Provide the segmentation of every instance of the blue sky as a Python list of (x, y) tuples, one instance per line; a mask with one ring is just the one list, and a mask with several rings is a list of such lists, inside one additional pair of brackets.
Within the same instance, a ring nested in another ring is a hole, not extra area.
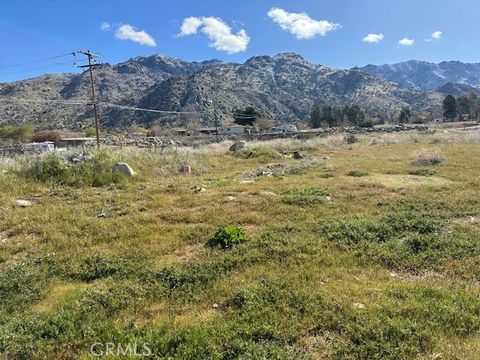
[(348, 68), (358, 65), (392, 63), (413, 59), (437, 62), (445, 60), (480, 62), (480, 23), (477, 18), (480, 11), (480, 2), (476, 0), (284, 0), (246, 0), (234, 2), (222, 0), (177, 0), (173, 1), (149, 0), (84, 0), (75, 2), (55, 0), (3, 0), (0, 5), (0, 45), (2, 52), (0, 59), (0, 82), (24, 78), (44, 73), (74, 71), (69, 56), (20, 66), (15, 65), (83, 49), (90, 49), (102, 55), (101, 61), (115, 63), (140, 55), (164, 54), (188, 60), (221, 59), (227, 61), (242, 62), (254, 55), (271, 55), (283, 52), (295, 52), (314, 62), (340, 68)]

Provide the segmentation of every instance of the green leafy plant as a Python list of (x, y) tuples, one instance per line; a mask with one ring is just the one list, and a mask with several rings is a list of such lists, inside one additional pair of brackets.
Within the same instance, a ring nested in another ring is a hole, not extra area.
[(215, 232), (209, 240), (208, 239), (207, 245), (210, 247), (219, 247), (223, 249), (228, 249), (234, 246), (246, 241), (247, 237), (244, 230), (240, 228), (230, 227), (219, 227)]

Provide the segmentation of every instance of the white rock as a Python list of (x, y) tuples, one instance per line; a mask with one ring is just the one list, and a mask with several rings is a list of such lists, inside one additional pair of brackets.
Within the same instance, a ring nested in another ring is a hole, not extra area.
[(32, 206), (32, 203), (30, 201), (24, 200), (18, 199), (20, 200), (16, 200), (16, 204), (21, 207), (28, 207)]
[(137, 173), (126, 163), (117, 163), (114, 167), (114, 171), (129, 177), (133, 177), (137, 175)]

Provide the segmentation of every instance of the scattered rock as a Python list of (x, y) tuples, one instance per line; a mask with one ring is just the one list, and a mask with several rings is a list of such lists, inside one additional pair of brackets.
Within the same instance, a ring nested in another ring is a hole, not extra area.
[(137, 175), (137, 173), (126, 163), (117, 163), (114, 167), (113, 169), (114, 171), (129, 177), (133, 177)]
[(394, 278), (399, 276), (398, 275), (398, 274), (394, 272), (390, 272), (389, 275), (389, 276)]
[(216, 309), (219, 308), (219, 304), (215, 303), (212, 305), (212, 308)]
[(235, 201), (236, 199), (236, 197), (232, 196), (227, 196), (225, 199), (225, 200), (230, 201)]
[(333, 198), (331, 196), (327, 195), (325, 198), (327, 202), (329, 202), (333, 201)]
[(16, 203), (19, 207), (23, 207), (24, 208), (32, 206), (32, 203), (30, 201), (26, 200), (18, 199), (17, 201), (16, 199)]
[(191, 189), (194, 193), (198, 193), (205, 192), (206, 190), (206, 188), (202, 185), (195, 185), (191, 187)]
[(98, 218), (106, 218), (106, 213), (104, 212), (100, 212), (102, 213), (99, 213), (95, 216)]
[(357, 309), (365, 309), (366, 307), (366, 305), (362, 303), (356, 302), (357, 303), (353, 303), (353, 307)]
[(232, 152), (236, 152), (242, 149), (246, 146), (246, 143), (242, 141), (238, 142), (237, 142), (230, 146), (229, 151)]
[(325, 156), (321, 159), (326, 160), (330, 160), (330, 158), (331, 157)]
[(293, 152), (293, 156), (292, 154), (293, 159), (298, 160), (300, 160), (304, 158), (304, 155), (297, 151)]

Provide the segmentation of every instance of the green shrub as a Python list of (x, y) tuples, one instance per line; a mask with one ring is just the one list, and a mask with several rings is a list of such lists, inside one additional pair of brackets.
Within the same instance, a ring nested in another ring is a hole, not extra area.
[(247, 237), (244, 230), (240, 228), (230, 227), (219, 227), (215, 232), (209, 240), (208, 239), (207, 245), (210, 247), (219, 247), (223, 249), (228, 249), (234, 246), (246, 241)]
[(354, 177), (363, 177), (368, 176), (368, 172), (363, 171), (359, 170), (352, 170), (347, 173), (347, 176)]
[(407, 173), (411, 175), (427, 177), (436, 175), (438, 173), (434, 170), (433, 170), (425, 168), (420, 168), (422, 169), (411, 170)]
[(89, 186), (98, 187), (120, 182), (124, 178), (121, 174), (114, 172), (113, 167), (116, 162), (106, 151), (100, 151), (95, 153), (83, 163), (77, 164), (70, 163), (60, 154), (55, 152), (27, 159), (19, 171), (17, 171), (17, 175), (35, 181), (52, 184), (78, 187), (83, 186)]
[(283, 198), (283, 202), (287, 204), (293, 205), (304, 206), (310, 206), (315, 205), (321, 202), (325, 201), (325, 199), (328, 194), (325, 189), (314, 187), (302, 187), (300, 188), (296, 188), (289, 190), (284, 194)]
[(347, 134), (344, 138), (345, 143), (348, 144), (354, 144), (358, 142), (358, 138), (355, 135), (351, 134)]
[(280, 153), (273, 149), (265, 146), (257, 146), (251, 147), (244, 148), (239, 151), (234, 153), (235, 156), (241, 158), (248, 159), (261, 158), (265, 160), (274, 160), (279, 159), (283, 156)]

